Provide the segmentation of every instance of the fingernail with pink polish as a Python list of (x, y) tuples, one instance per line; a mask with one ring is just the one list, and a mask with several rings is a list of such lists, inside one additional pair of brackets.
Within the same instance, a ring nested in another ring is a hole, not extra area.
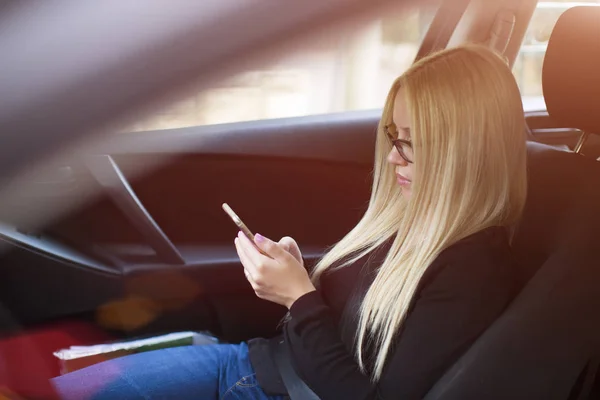
[(265, 238), (261, 235), (257, 233), (254, 237), (257, 242), (264, 242)]

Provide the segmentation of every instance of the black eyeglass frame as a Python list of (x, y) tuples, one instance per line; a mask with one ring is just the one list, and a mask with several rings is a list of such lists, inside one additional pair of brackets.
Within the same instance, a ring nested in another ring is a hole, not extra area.
[(404, 146), (406, 146), (412, 150), (412, 143), (410, 140), (402, 139), (394, 139), (394, 135), (390, 132), (390, 128), (389, 124), (384, 126), (384, 131), (391, 143), (396, 149), (402, 158), (408, 163), (412, 164), (414, 162), (406, 154), (404, 150)]

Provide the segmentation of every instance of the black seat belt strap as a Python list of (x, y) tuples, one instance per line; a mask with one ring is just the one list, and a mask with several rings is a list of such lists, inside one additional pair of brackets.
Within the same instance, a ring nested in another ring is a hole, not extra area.
[(291, 362), (287, 347), (283, 340), (279, 340), (271, 343), (271, 352), (289, 396), (291, 400), (320, 400), (319, 398), (306, 384), (297, 374)]

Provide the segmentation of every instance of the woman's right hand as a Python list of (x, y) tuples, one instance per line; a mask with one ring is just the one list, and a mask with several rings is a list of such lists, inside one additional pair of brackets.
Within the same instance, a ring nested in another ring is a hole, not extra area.
[(297, 243), (293, 238), (286, 236), (280, 239), (278, 243), (296, 259), (300, 264), (304, 266), (304, 264), (301, 252)]

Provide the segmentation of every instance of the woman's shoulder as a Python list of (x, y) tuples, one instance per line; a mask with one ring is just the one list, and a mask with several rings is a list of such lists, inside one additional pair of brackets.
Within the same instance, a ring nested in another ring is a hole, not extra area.
[(460, 240), (447, 248), (438, 256), (438, 260), (442, 262), (446, 262), (467, 257), (471, 257), (477, 255), (483, 256), (492, 255), (496, 256), (499, 253), (510, 253), (509, 234), (507, 228), (499, 226), (492, 226), (479, 231)]
[(496, 286), (508, 285), (512, 287), (516, 284), (517, 271), (511, 252), (508, 233), (505, 227), (490, 227), (469, 236), (457, 242), (441, 252), (425, 274), (422, 281), (422, 288), (435, 282), (437, 286), (442, 285), (446, 286), (451, 285), (457, 288)]

